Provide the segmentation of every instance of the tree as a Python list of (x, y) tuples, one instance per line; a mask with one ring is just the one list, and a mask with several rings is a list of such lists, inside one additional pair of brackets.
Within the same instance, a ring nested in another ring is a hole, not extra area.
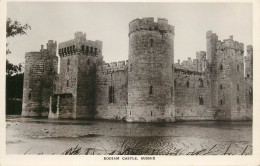
[[(12, 21), (12, 19), (11, 18), (7, 18), (6, 25), (6, 38), (13, 37), (15, 37), (17, 35), (27, 35), (26, 30), (31, 29), (30, 25), (26, 24), (25, 25), (21, 25), (21, 23), (16, 20), (17, 21)], [(6, 54), (10, 54), (11, 52), (8, 48), (6, 51)], [(8, 46), (8, 42), (6, 45)]]
[[(21, 114), (22, 106), (23, 86), (23, 81), (24, 75), (22, 72), (22, 64), (15, 65), (6, 60), (6, 114)], [(27, 35), (26, 30), (31, 29), (31, 27), (27, 24), (23, 25), (22, 26), (20, 22), (16, 21), (13, 22), (10, 18), (7, 18), (6, 25), (6, 38), (14, 37), (17, 35)], [(11, 52), (8, 48), (6, 51), (6, 55), (10, 54)], [(8, 42), (6, 45), (8, 46)]]

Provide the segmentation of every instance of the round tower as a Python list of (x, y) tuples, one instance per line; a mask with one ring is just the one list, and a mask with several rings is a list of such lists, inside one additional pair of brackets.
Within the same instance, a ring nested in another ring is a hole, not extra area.
[(128, 74), (128, 98), (127, 117), (127, 121), (136, 122), (147, 122), (170, 121), (175, 121), (174, 100), (174, 87), (173, 83), (174, 71), (174, 57), (173, 53), (174, 39), (174, 27), (168, 24), (166, 19), (159, 18), (155, 23), (153, 18), (144, 18), (142, 19), (136, 19), (129, 23), (129, 51)]

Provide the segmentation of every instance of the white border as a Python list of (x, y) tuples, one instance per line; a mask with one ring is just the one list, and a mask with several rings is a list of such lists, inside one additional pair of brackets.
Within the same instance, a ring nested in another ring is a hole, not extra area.
[[(6, 139), (5, 132), (6, 134), (5, 117), (5, 59), (6, 41), (5, 37), (6, 7), (6, 0), (0, 0), (0, 65), (0, 91), (1, 89), (0, 98), (0, 128), (0, 166), (5, 165), (11, 166), (15, 165), (36, 166), (36, 165), (43, 166), (51, 166), (64, 165), (68, 166), (75, 165), (111, 165), (115, 166), (120, 165), (140, 165), (144, 166), (149, 165), (162, 165), (164, 166), (173, 165), (234, 165), (253, 166), (260, 165), (260, 114), (259, 107), (260, 109), (259, 96), (258, 90), (259, 80), (259, 69), (258, 65), (260, 53), (260, 7), (260, 0), (228, 0), (230, 1), (222, 0), (218, 1), (200, 0), (193, 1), (189, 0), (177, 1), (173, 0), (161, 1), (152, 0), (146, 1), (130, 0), (124, 1), (127, 2), (200, 2), (227, 2), (231, 3), (236, 2), (253, 2), (253, 38), (254, 60), (254, 77), (253, 84), (254, 88), (253, 121), (253, 155), (249, 156), (156, 156), (156, 161), (146, 161), (142, 160), (134, 161), (129, 160), (125, 161), (109, 161), (103, 160), (104, 155), (86, 156), (81, 156), (43, 155), (39, 156), (35, 155), (6, 155)], [(55, 0), (60, 2), (71, 1), (69, 0)], [(109, 2), (123, 2), (120, 0), (115, 0)], [(76, 0), (79, 2), (85, 2), (85, 0)], [(88, 0), (88, 2), (94, 2), (94, 0)], [(44, 0), (47, 1), (54, 1), (52, 0)], [(104, 0), (98, 2), (105, 2)]]

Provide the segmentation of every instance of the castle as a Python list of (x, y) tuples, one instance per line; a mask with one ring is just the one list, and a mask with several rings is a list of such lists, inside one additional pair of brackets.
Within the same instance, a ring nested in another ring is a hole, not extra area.
[(76, 32), (72, 40), (59, 43), (58, 52), (60, 59), (60, 71), (58, 75), (57, 41), (48, 40), (47, 49), (41, 48), (40, 52), (30, 52), (25, 54), (25, 63), (22, 116), (47, 116), (51, 118), (88, 118), (125, 120), (131, 122), (171, 122), (189, 120), (252, 120), (253, 85), (253, 46), (247, 46), (247, 56), (244, 56), (244, 44), (233, 40), (233, 35), (223, 41), (218, 40), (218, 36), (210, 31), (206, 32), (207, 50), (196, 53), (196, 59), (174, 63), (174, 27), (165, 19), (159, 17), (156, 23), (153, 18), (134, 19), (129, 24), (129, 59), (125, 61), (113, 62), (109, 64), (103, 61), (102, 42), (86, 40), (86, 33)]

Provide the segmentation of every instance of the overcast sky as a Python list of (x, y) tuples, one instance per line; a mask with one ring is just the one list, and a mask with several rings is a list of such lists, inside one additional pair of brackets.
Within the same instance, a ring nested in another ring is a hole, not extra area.
[(7, 7), (7, 16), (14, 20), (18, 20), (23, 24), (28, 23), (32, 28), (26, 36), (19, 36), (9, 39), (9, 49), (13, 52), (6, 57), (15, 64), (24, 62), (24, 58), (25, 52), (36, 51), (40, 51), (40, 45), (44, 44), (45, 49), (48, 40), (55, 40), (59, 43), (74, 38), (75, 31), (82, 31), (86, 33), (88, 40), (99, 40), (103, 41), (103, 54), (105, 62), (110, 62), (124, 60), (128, 60), (128, 26), (129, 22), (136, 18), (149, 17), (154, 17), (156, 22), (158, 17), (167, 18), (169, 24), (175, 26), (174, 49), (176, 63), (178, 58), (182, 61), (190, 57), (195, 59), (196, 51), (202, 50), (206, 51), (206, 31), (211, 30), (218, 35), (220, 40), (227, 39), (230, 35), (234, 35), (234, 39), (247, 45), (252, 44), (252, 5), (249, 3), (100, 3), (92, 3), (48, 2), (8, 2)]

